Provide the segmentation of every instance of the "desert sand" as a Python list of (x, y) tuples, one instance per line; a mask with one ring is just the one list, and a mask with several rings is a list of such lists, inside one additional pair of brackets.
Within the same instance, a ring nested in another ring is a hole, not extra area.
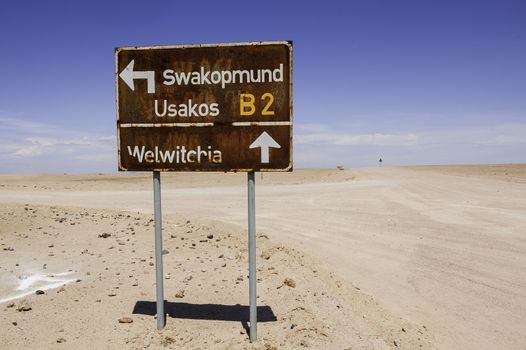
[(165, 330), (156, 330), (152, 184), (151, 174), (83, 175), (0, 175), (0, 349), (124, 349), (161, 348), (186, 349), (421, 349), (526, 349), (526, 165), (482, 165), (478, 166), (438, 166), (339, 170), (309, 169), (285, 173), (256, 174), (259, 340), (251, 345), (247, 335), (248, 312), (246, 174), (179, 173), (162, 175), (165, 293), (168, 314)]

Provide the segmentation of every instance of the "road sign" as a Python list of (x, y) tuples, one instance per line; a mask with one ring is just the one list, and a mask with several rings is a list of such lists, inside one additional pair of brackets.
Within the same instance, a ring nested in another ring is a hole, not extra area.
[(117, 131), (118, 135), (119, 171), (292, 171), (292, 42), (278, 42), (269, 42), (116, 48)]

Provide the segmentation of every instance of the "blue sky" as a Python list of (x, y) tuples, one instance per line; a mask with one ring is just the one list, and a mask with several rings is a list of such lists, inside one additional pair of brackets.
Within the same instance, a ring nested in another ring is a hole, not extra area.
[(114, 48), (121, 46), (276, 40), (292, 40), (294, 44), (294, 111), (295, 167), (332, 166), (340, 164), (350, 167), (375, 166), (381, 156), (386, 165), (526, 162), (526, 1), (301, 1), (167, 2), (101, 1), (4, 1), (0, 2), (0, 63), (2, 70), (0, 81), (0, 173), (61, 172), (116, 172)]

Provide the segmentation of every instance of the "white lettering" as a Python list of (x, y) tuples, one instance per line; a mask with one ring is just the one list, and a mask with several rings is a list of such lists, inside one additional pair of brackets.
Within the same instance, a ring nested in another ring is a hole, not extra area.
[(188, 163), (193, 163), (196, 161), (191, 159), (191, 155), (195, 155), (196, 153), (196, 151), (195, 150), (191, 150), (189, 151), (188, 151), (187, 155), (187, 159)]
[(204, 67), (201, 67), (201, 84), (211, 84), (210, 81), (209, 79), (208, 81), (208, 76), (210, 75), (210, 71), (207, 71), (205, 74)]
[(178, 85), (188, 85), (188, 84), (190, 80), (191, 72), (187, 73), (179, 72), (180, 73), (174, 72), (173, 74)]
[(188, 149), (183, 145), (180, 146), (177, 146), (173, 149), (163, 150), (156, 146), (151, 151), (144, 146), (127, 146), (128, 154), (136, 159), (138, 163), (166, 163), (175, 164), (198, 163), (205, 163), (207, 162), (217, 164), (222, 162), (222, 151), (212, 149), (212, 146), (202, 147), (200, 145), (192, 149)]
[(137, 158), (139, 163), (142, 163), (144, 156), (145, 151), (145, 147), (143, 146), (141, 147), (141, 151), (139, 151), (139, 147), (138, 146), (134, 146), (133, 152), (130, 146), (127, 146), (129, 154), (129, 155)]
[(218, 103), (212, 103), (210, 106), (210, 116), (214, 117), (219, 115), (219, 107)]
[(154, 161), (154, 152), (150, 150), (148, 150), (147, 152), (146, 150), (144, 157), (145, 161), (149, 163), (153, 163)]
[(220, 72), (218, 71), (213, 71), (211, 74), (211, 80), (213, 84), (218, 84), (221, 80), (222, 77)]
[(177, 153), (173, 150), (168, 150), (164, 151), (160, 151), (160, 156), (161, 162), (165, 163), (170, 162), (168, 163), (173, 163), (175, 157), (175, 153)]
[(189, 115), (190, 117), (194, 116), (198, 116), (197, 111), (196, 113), (197, 104), (192, 104), (192, 100), (191, 99), (188, 101), (188, 105)]
[(249, 83), (280, 82), (284, 82), (283, 64), (279, 64), (279, 67), (272, 69), (267, 68), (263, 69), (233, 70), (205, 70), (205, 67), (200, 67), (199, 71), (183, 72), (179, 72), (169, 69), (163, 71), (163, 75), (164, 79), (163, 84), (168, 85), (204, 85), (217, 84), (224, 88), (229, 84)]
[(163, 100), (163, 111), (161, 112), (159, 112), (158, 106), (158, 102), (157, 98), (154, 102), (154, 107), (155, 113), (157, 117), (163, 117), (166, 115), (167, 111), (167, 101), (165, 100)]
[(168, 85), (173, 85), (175, 82), (175, 80), (173, 76), (174, 72), (174, 71), (170, 69), (163, 71), (163, 76), (165, 80), (163, 83), (163, 84)]
[(273, 81), (276, 82), (282, 82), (283, 80), (283, 64), (280, 64), (279, 68), (278, 68), (273, 71)]
[(174, 117), (178, 116), (183, 117), (205, 117), (209, 116), (214, 117), (218, 116), (220, 114), (219, 103), (213, 103), (209, 104), (205, 103), (198, 104), (194, 103), (191, 99), (186, 103), (177, 104), (169, 103), (166, 99), (160, 100), (155, 99), (154, 102), (154, 111), (156, 116), (161, 118), (166, 116), (169, 117)]

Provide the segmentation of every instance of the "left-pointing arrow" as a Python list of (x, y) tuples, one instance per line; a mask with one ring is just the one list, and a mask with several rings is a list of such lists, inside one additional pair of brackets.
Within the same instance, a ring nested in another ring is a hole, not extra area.
[(134, 59), (128, 65), (119, 75), (120, 77), (130, 88), (133, 92), (135, 90), (134, 83), (134, 79), (147, 79), (147, 92), (150, 94), (155, 93), (155, 71), (134, 71)]

